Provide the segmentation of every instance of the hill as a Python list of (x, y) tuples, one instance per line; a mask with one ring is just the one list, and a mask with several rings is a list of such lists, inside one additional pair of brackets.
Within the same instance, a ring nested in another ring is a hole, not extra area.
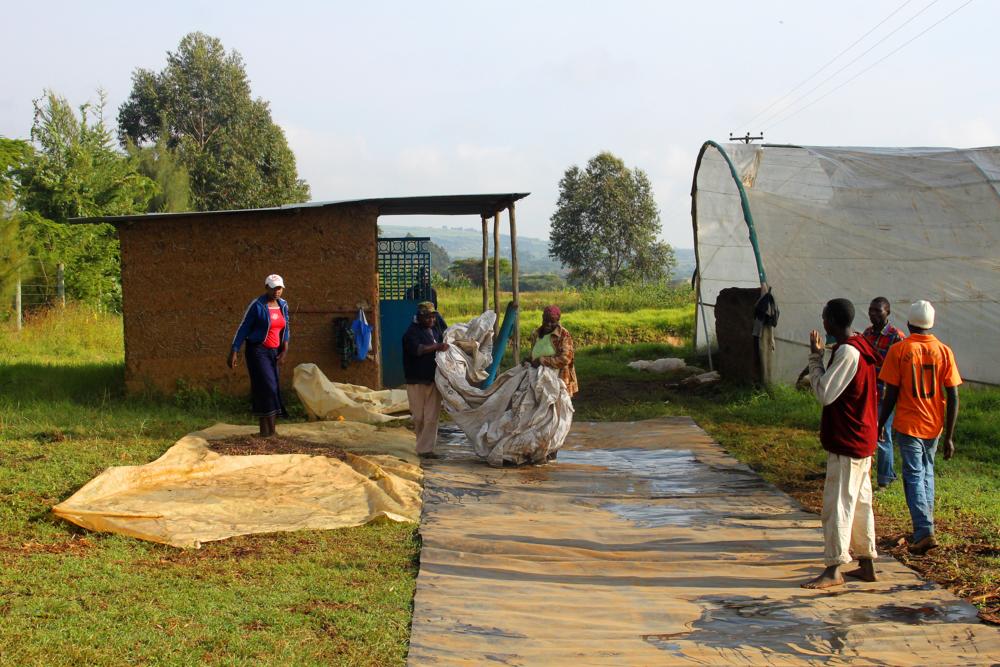
[[(387, 225), (382, 223), (383, 236), (390, 237), (410, 235), (424, 237), (430, 237), (432, 241), (445, 249), (451, 259), (474, 258), (481, 257), (482, 249), (482, 241), (481, 230), (467, 227), (446, 227), (442, 228), (404, 225)], [(562, 275), (566, 273), (561, 264), (548, 256), (548, 240), (518, 235), (518, 246), (521, 274), (558, 273)], [(695, 268), (694, 250), (689, 248), (675, 248), (677, 264), (674, 274), (676, 279), (689, 280)], [(510, 235), (501, 234), (501, 255), (509, 257), (510, 252)]]

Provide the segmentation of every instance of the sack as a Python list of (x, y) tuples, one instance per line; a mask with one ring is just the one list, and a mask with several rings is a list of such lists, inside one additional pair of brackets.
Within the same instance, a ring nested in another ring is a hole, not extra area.
[(371, 345), (372, 326), (368, 324), (363, 309), (359, 309), (357, 317), (352, 324), (352, 331), (354, 335), (356, 350), (356, 360), (363, 360), (367, 358)]

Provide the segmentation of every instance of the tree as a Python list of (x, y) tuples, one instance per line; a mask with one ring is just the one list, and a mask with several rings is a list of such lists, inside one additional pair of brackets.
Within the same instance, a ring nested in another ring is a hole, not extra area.
[(0, 309), (5, 309), (9, 302), (8, 298), (12, 292), (18, 276), (27, 258), (25, 246), (21, 241), (20, 216), (15, 203), (15, 194), (18, 183), (17, 175), (32, 155), (32, 149), (28, 142), (0, 137)]
[(48, 90), (44, 97), (34, 102), (35, 116), (31, 134), (34, 150), (30, 158), (18, 171), (17, 199), (35, 277), (49, 283), (54, 276), (56, 262), (66, 264), (66, 296), (113, 308), (120, 308), (120, 265), (118, 241), (112, 225), (67, 225), (69, 218), (123, 215), (144, 212), (156, 191), (155, 183), (139, 173), (135, 161), (117, 150), (113, 137), (103, 121), (104, 95), (96, 106), (89, 103), (79, 106), (79, 118), (65, 99)]
[(128, 153), (135, 159), (139, 173), (152, 180), (157, 185), (157, 194), (149, 201), (148, 212), (155, 213), (182, 212), (190, 210), (191, 195), (189, 174), (177, 157), (167, 146), (165, 138), (161, 135), (155, 145), (140, 148), (130, 141), (127, 148)]
[(557, 209), (551, 219), (549, 255), (571, 269), (569, 277), (572, 282), (588, 286), (609, 286), (637, 282), (654, 282), (668, 279), (675, 263), (673, 251), (669, 244), (656, 240), (660, 229), (659, 214), (648, 177), (639, 169), (629, 170), (621, 159), (608, 152), (602, 152), (590, 160), (583, 170), (574, 165), (567, 170), (560, 182)]
[[(449, 276), (461, 276), (467, 279), (475, 286), (482, 286), (482, 260), (477, 258), (455, 259), (449, 267)], [(500, 258), (501, 288), (508, 290), (511, 282), (512, 268), (510, 261), (505, 258)], [(488, 277), (492, 286), (493, 274), (493, 260), (491, 256), (488, 260)]]
[(138, 68), (133, 73), (131, 95), (118, 112), (119, 138), (123, 146), (131, 142), (141, 147), (155, 145), (162, 139), (189, 172), (193, 206), (197, 210), (218, 210), (265, 207), (305, 201), (309, 199), (309, 186), (297, 177), (295, 158), (280, 127), (273, 122), (268, 105), (264, 100), (253, 98), (242, 58), (237, 51), (227, 53), (220, 40), (195, 31), (182, 39), (176, 52), (167, 52), (167, 66), (160, 73)]

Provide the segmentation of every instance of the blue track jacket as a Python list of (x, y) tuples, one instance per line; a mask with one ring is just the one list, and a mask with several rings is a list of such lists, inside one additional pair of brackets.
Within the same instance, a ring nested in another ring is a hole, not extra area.
[[(262, 343), (266, 338), (270, 325), (270, 319), (267, 306), (268, 298), (266, 294), (251, 302), (248, 307), (233, 340), (231, 349), (238, 352), (244, 341), (257, 344)], [(287, 302), (279, 298), (278, 303), (286, 322), (282, 335), (282, 347), (289, 340), (289, 316)]]

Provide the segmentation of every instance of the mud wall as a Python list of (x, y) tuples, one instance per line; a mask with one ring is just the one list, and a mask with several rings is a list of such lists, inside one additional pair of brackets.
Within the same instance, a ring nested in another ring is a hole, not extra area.
[[(378, 293), (376, 251), (377, 209), (358, 205), (332, 208), (268, 211), (144, 220), (119, 224), (122, 264), (126, 386), (130, 394), (148, 389), (172, 394), (179, 382), (232, 394), (248, 393), (249, 383), (241, 349), (240, 365), (233, 371), (224, 364), (234, 335), (249, 303), (264, 292), (263, 279), (272, 272), (284, 276), (290, 315), (290, 346), (281, 377), (283, 386), (290, 387), (294, 365), (305, 362), (316, 363), (330, 379), (378, 388), (381, 384), (378, 343)], [(373, 325), (373, 350), (368, 359), (342, 370), (331, 323), (335, 317), (354, 317), (359, 306), (365, 308), (368, 321)]]
[(722, 289), (716, 299), (715, 312), (715, 322), (718, 347), (717, 369), (724, 378), (740, 382), (759, 382), (761, 378), (757, 339), (753, 336), (754, 306), (760, 296), (760, 288), (733, 288)]

